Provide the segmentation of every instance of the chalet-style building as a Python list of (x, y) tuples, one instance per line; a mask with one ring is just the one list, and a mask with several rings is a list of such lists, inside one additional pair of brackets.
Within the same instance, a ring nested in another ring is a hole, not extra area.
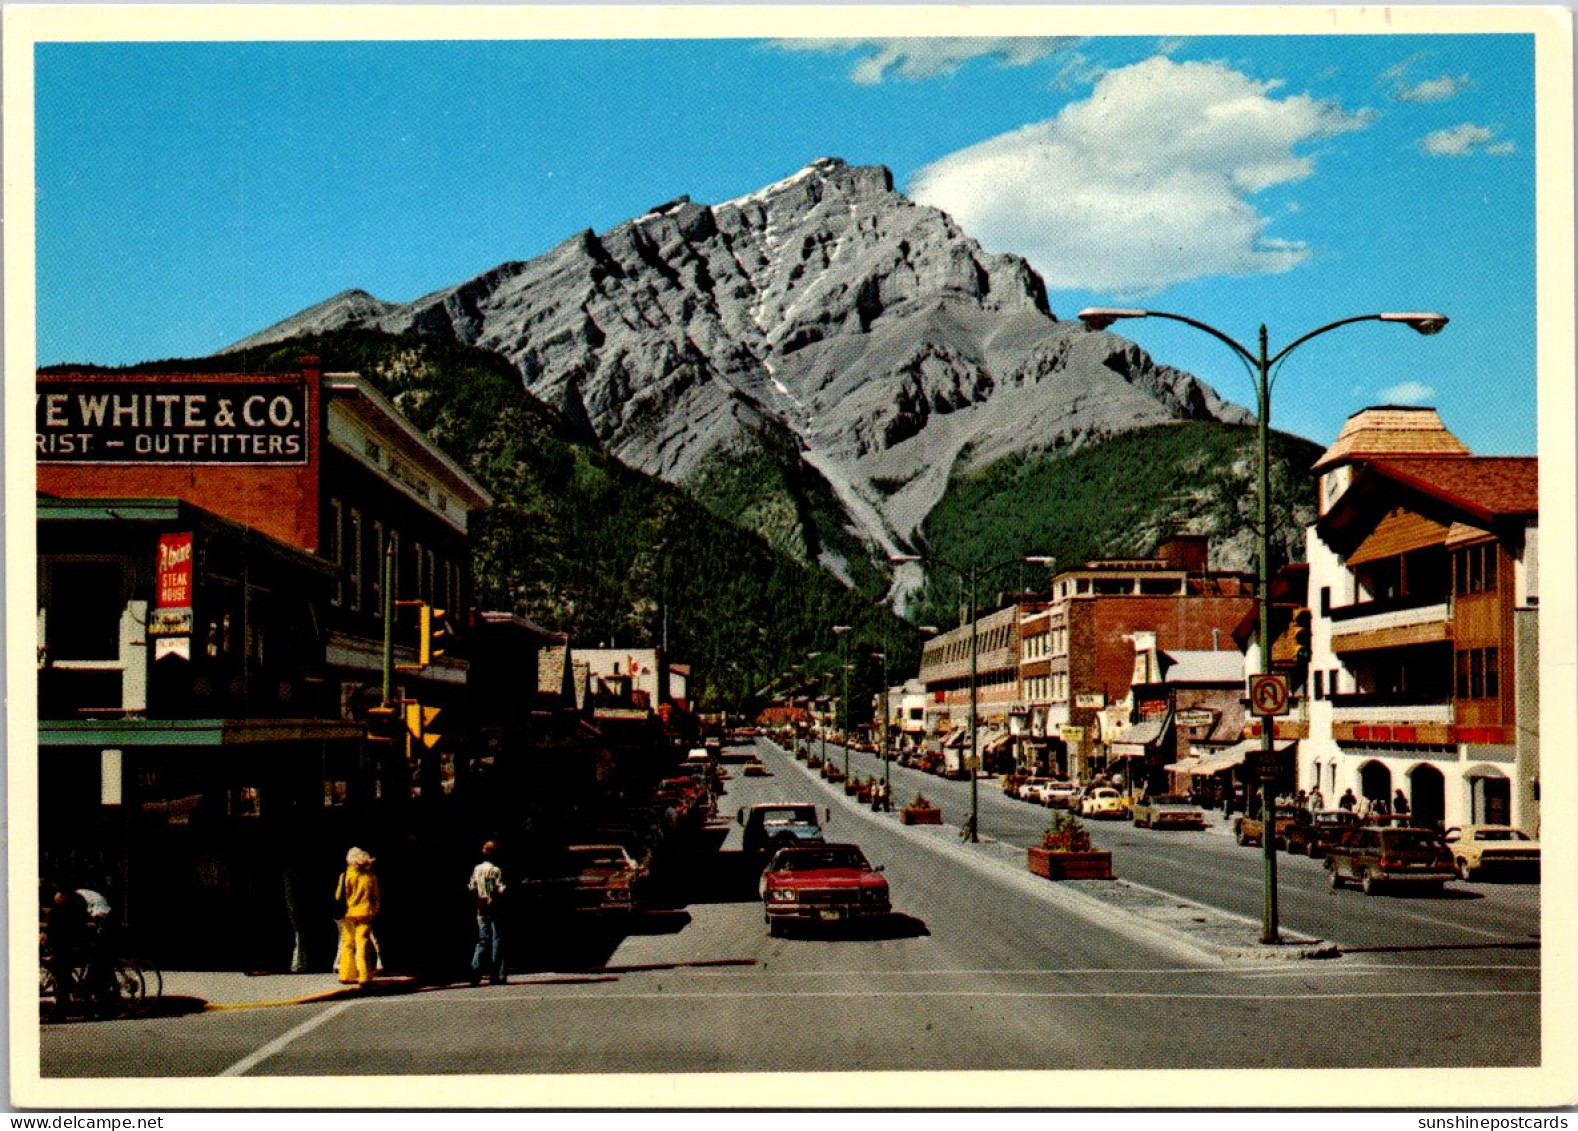
[(1309, 682), (1309, 735), (1299, 756), (1299, 785), (1335, 798), (1346, 788), (1377, 803), (1403, 791), (1415, 816), (1430, 824), (1511, 823), (1536, 832), (1539, 824), (1538, 609), (1538, 466), (1535, 457), (1474, 457), (1429, 408), (1382, 407), (1355, 413), (1314, 468), (1319, 477), (1320, 516), (1307, 535), (1313, 637)]

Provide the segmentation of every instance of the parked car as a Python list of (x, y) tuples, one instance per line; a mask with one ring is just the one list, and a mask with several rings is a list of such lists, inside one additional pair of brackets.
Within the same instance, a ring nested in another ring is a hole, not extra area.
[(1466, 825), (1449, 829), (1445, 835), (1445, 841), (1452, 855), (1457, 874), (1465, 881), (1472, 880), (1483, 874), (1531, 876), (1538, 880), (1541, 862), (1540, 844), (1525, 832), (1506, 825)]
[(570, 845), (563, 850), (560, 882), (568, 886), (570, 906), (574, 911), (598, 914), (628, 914), (638, 910), (648, 874), (626, 848), (617, 844)]
[(1122, 819), (1128, 816), (1131, 806), (1130, 798), (1113, 787), (1097, 787), (1086, 792), (1081, 799), (1079, 814), (1084, 817), (1099, 818)]
[(821, 842), (823, 838), (817, 807), (809, 803), (769, 803), (740, 808), (736, 819), (743, 829), (743, 851), (747, 854), (757, 854), (809, 842)]
[(1339, 844), (1361, 825), (1360, 819), (1350, 811), (1339, 809), (1313, 811), (1307, 823), (1295, 823), (1287, 827), (1284, 836), (1286, 850), (1290, 853), (1301, 853), (1313, 859), (1322, 858), (1331, 846)]
[(1074, 799), (1078, 791), (1078, 787), (1072, 782), (1060, 779), (1051, 779), (1048, 784), (1044, 786), (1041, 792), (1042, 803), (1048, 807), (1060, 809), (1068, 809), (1072, 807)]
[(1042, 777), (1028, 777), (1019, 783), (1015, 795), (1019, 799), (1039, 804), (1043, 803), (1043, 791), (1046, 785), (1050, 784), (1051, 779)]
[(1360, 826), (1343, 842), (1327, 849), (1326, 864), (1333, 890), (1350, 881), (1358, 882), (1366, 895), (1375, 894), (1382, 884), (1406, 884), (1425, 885), (1439, 890), (1456, 875), (1451, 854), (1443, 840), (1429, 829)]
[(1186, 828), (1203, 829), (1207, 826), (1204, 812), (1187, 797), (1169, 794), (1154, 796), (1143, 796), (1133, 804), (1131, 812), (1133, 822), (1136, 827), (1156, 828)]
[[(1310, 813), (1306, 808), (1291, 804), (1277, 805), (1273, 825), (1273, 843), (1278, 848), (1287, 848), (1289, 830), (1295, 826), (1310, 823)], [(1234, 820), (1235, 839), (1240, 846), (1263, 845), (1264, 823), (1259, 816), (1241, 815)]]
[(768, 776), (769, 772), (764, 763), (758, 758), (747, 759), (741, 771), (743, 776)]
[(759, 889), (770, 934), (779, 935), (787, 921), (828, 922), (892, 914), (889, 887), (879, 867), (873, 867), (857, 845), (841, 843), (783, 848), (774, 854), (765, 871)]

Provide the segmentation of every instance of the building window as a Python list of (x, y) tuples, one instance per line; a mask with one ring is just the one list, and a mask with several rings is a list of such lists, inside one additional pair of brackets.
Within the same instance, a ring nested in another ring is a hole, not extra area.
[(1498, 579), (1498, 545), (1492, 542), (1468, 547), (1454, 552), (1454, 592), (1458, 595), (1464, 595), (1496, 591)]
[(324, 550), (326, 559), (337, 566), (331, 604), (337, 607), (344, 602), (344, 550), (343, 507), (339, 498), (330, 498), (329, 505), (327, 527)]
[(121, 617), (125, 602), (121, 563), (102, 561), (51, 561), (43, 570), (44, 590), (43, 644), (51, 661), (100, 661), (120, 659)]
[(350, 520), (348, 533), (350, 605), (352, 611), (361, 611), (364, 593), (364, 551), (361, 511), (353, 507), (350, 512)]
[(413, 547), (413, 557), (415, 573), (414, 600), (427, 600), (427, 581), (424, 572), (424, 550), (421, 542), (414, 542)]
[(1321, 588), (1320, 593), (1320, 612), (1322, 616), (1329, 616), (1332, 607), (1331, 600), (1331, 587), (1327, 586)]
[(1459, 650), (1456, 654), (1456, 694), (1458, 699), (1483, 699), (1499, 697), (1499, 649), (1494, 647)]
[(1320, 671), (1313, 672), (1313, 698), (1317, 700), (1325, 698), (1325, 690), (1324, 673)]
[(426, 586), (424, 598), (430, 604), (434, 603), (437, 579), (435, 567), (435, 555), (430, 548), (426, 553), (424, 570)]

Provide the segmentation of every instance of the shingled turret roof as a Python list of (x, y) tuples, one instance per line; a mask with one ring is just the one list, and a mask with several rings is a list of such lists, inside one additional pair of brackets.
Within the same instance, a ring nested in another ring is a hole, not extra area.
[(1334, 443), (1315, 464), (1313, 470), (1318, 472), (1340, 461), (1360, 457), (1411, 456), (1450, 457), (1471, 455), (1470, 450), (1444, 426), (1436, 409), (1429, 407), (1403, 406), (1376, 406), (1361, 410), (1348, 418)]

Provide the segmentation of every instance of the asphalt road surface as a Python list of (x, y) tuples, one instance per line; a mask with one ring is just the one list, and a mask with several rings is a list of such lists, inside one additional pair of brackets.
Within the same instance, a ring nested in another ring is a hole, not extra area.
[[(1452, 885), (1462, 891), (1437, 899), (1330, 893), (1318, 862), (1282, 857), (1284, 923), (1351, 949), (1336, 960), (1225, 960), (1156, 938), (1114, 911), (1109, 921), (1071, 914), (1057, 887), (996, 862), (978, 862), (952, 829), (914, 829), (857, 805), (767, 742), (759, 743), (771, 777), (732, 777), (719, 813), (759, 801), (813, 801), (831, 812), (827, 836), (859, 843), (893, 884), (893, 921), (769, 937), (756, 891), (757, 872), (738, 851), (739, 827), (719, 821), (671, 874), (664, 905), (624, 930), (587, 941), (584, 963), (569, 949), (556, 969), (524, 972), (504, 987), (461, 987), (296, 1007), (44, 1027), (43, 1076), (247, 1076), (908, 1071), (931, 1070), (1513, 1066), (1539, 1063), (1538, 885)], [(1097, 825), (1095, 839), (1114, 850), (1119, 876), (1246, 917), (1246, 938), (1258, 936), (1259, 856), (1218, 833), (1166, 832)], [(1011, 843), (1035, 840), (1047, 822), (1047, 811), (1003, 797), (995, 782), (981, 780), (982, 833)], [(894, 766), (895, 801), (926, 792), (955, 827), (967, 812), (968, 783), (949, 783)], [(1190, 1106), (1188, 1096), (1136, 1098), (1133, 1106)], [(874, 758), (856, 753), (851, 768), (880, 773)]]

